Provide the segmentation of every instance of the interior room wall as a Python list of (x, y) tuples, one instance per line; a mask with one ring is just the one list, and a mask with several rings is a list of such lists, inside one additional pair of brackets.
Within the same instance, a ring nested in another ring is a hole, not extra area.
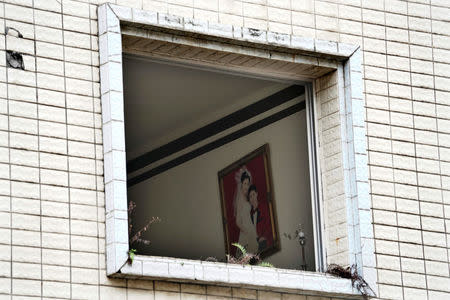
[(290, 240), (283, 235), (292, 233), (302, 224), (307, 238), (306, 257), (309, 270), (314, 268), (314, 257), (312, 219), (307, 142), (306, 115), (304, 110), (290, 116), (176, 167), (129, 188), (127, 197), (137, 203), (138, 207), (134, 220), (137, 225), (142, 224), (152, 216), (159, 216), (162, 221), (152, 226), (145, 235), (152, 243), (148, 246), (137, 247), (140, 254), (195, 259), (205, 259), (211, 256), (222, 260), (225, 256), (224, 237), (222, 222), (218, 176), (219, 171), (267, 142), (270, 148), (270, 159), (274, 188), (274, 195), (282, 250), (265, 259), (277, 267), (288, 268), (299, 268), (301, 254), (298, 240)]
[(256, 101), (271, 95), (291, 85), (290, 83), (246, 76), (221, 70), (212, 70), (190, 65), (172, 63), (165, 61), (157, 61), (131, 55), (124, 55), (123, 59), (124, 91), (127, 149), (127, 159), (133, 159), (156, 147), (167, 143), (202, 126), (240, 109)]

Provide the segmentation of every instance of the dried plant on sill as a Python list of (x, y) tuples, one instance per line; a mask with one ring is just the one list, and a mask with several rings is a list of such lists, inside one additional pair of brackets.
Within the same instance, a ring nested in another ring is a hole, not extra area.
[(211, 262), (219, 262), (219, 260), (215, 257), (209, 256), (211, 257), (207, 257), (204, 261)]
[[(133, 228), (132, 219), (134, 215), (136, 207), (136, 203), (130, 200), (128, 207), (128, 230), (130, 238), (129, 239), (129, 243), (130, 247), (135, 244), (141, 244), (148, 245), (151, 243), (150, 240), (142, 238), (143, 233), (147, 231), (152, 224), (156, 223), (161, 221), (159, 217), (153, 217), (148, 221), (146, 223), (142, 228), (133, 233)], [(127, 263), (131, 264), (137, 251), (136, 249), (130, 249), (128, 253), (128, 258)]]
[(259, 256), (259, 255), (247, 252), (247, 250), (241, 245), (237, 243), (233, 243), (232, 245), (236, 247), (240, 250), (241, 254), (241, 255), (237, 257), (227, 254), (227, 261), (228, 263), (244, 265), (253, 265), (267, 267), (274, 267), (273, 265), (267, 262), (262, 262)]
[(330, 264), (327, 269), (326, 273), (342, 278), (351, 279), (353, 288), (354, 286), (362, 294), (364, 299), (368, 299), (370, 296), (374, 296), (375, 294), (371, 287), (368, 284), (362, 277), (363, 276), (359, 275), (355, 264), (350, 267), (343, 267), (339, 265), (335, 264)]

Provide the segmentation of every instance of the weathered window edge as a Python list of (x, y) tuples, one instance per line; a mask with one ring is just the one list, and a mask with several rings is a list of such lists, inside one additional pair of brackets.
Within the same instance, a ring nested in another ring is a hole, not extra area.
[[(165, 30), (176, 30), (210, 37), (214, 40), (232, 40), (239, 44), (262, 47), (274, 47), (280, 52), (300, 51), (318, 58), (317, 63), (322, 63), (320, 57), (331, 58), (343, 62), (343, 67), (337, 67), (339, 79), (339, 95), (341, 122), (342, 153), (345, 177), (345, 189), (347, 205), (347, 222), (350, 263), (358, 266), (359, 272), (376, 292), (376, 277), (373, 232), (369, 192), (364, 102), (362, 87), (361, 62), (361, 50), (357, 46), (346, 44), (262, 31), (255, 32), (251, 29), (191, 20), (180, 17), (103, 3), (98, 10), (99, 24), (100, 62), (104, 152), (106, 215), (106, 267), (108, 276), (137, 276), (134, 270), (139, 266), (124, 267), (128, 255), (127, 196), (123, 104), (121, 30), (120, 22), (127, 22), (155, 27)], [(145, 274), (142, 267), (142, 276), (178, 279), (170, 274), (163, 276), (156, 274)], [(136, 261), (159, 260), (164, 258), (136, 256)], [(219, 268), (230, 270), (236, 267), (223, 264)], [(167, 258), (166, 264), (170, 265), (174, 263), (173, 259)], [(184, 259), (175, 260), (175, 264), (184, 264)], [(327, 277), (317, 273), (314, 278)], [(297, 271), (298, 276), (310, 276)], [(272, 270), (259, 270), (271, 274)], [(197, 262), (193, 265), (206, 265), (201, 262)], [(254, 281), (255, 286), (265, 286)], [(349, 293), (345, 287), (341, 293)], [(186, 280), (198, 280), (192, 278)]]

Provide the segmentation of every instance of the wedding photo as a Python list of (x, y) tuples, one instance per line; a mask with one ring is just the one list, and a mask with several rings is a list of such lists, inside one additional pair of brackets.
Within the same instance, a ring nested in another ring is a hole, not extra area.
[(265, 145), (252, 152), (219, 172), (219, 178), (226, 248), (227, 254), (236, 255), (237, 248), (232, 246), (233, 242), (241, 245), (250, 253), (257, 254), (262, 257), (266, 257), (276, 252), (280, 249), (277, 229), (276, 215), (274, 209), (274, 201), (271, 177), (269, 155), (269, 144)]

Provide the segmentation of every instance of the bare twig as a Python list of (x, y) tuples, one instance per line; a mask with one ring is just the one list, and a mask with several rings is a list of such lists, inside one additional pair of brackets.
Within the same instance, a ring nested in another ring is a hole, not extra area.
[(131, 245), (135, 243), (141, 243), (139, 244), (149, 245), (150, 241), (142, 238), (143, 233), (147, 231), (152, 224), (155, 223), (160, 222), (160, 218), (158, 217), (153, 217), (140, 229), (132, 235), (133, 229), (132, 218), (134, 215), (136, 207), (136, 203), (133, 201), (129, 201), (128, 208), (128, 223), (129, 221), (128, 227), (130, 239), (129, 240), (129, 244)]
[(143, 227), (133, 235), (130, 239), (130, 244), (132, 244), (136, 242), (145, 244), (146, 245), (150, 244), (150, 241), (145, 239), (142, 239), (141, 237), (144, 232), (147, 231), (151, 224), (158, 222), (160, 222), (160, 218), (158, 217), (152, 217), (152, 219), (146, 223), (147, 224)]

